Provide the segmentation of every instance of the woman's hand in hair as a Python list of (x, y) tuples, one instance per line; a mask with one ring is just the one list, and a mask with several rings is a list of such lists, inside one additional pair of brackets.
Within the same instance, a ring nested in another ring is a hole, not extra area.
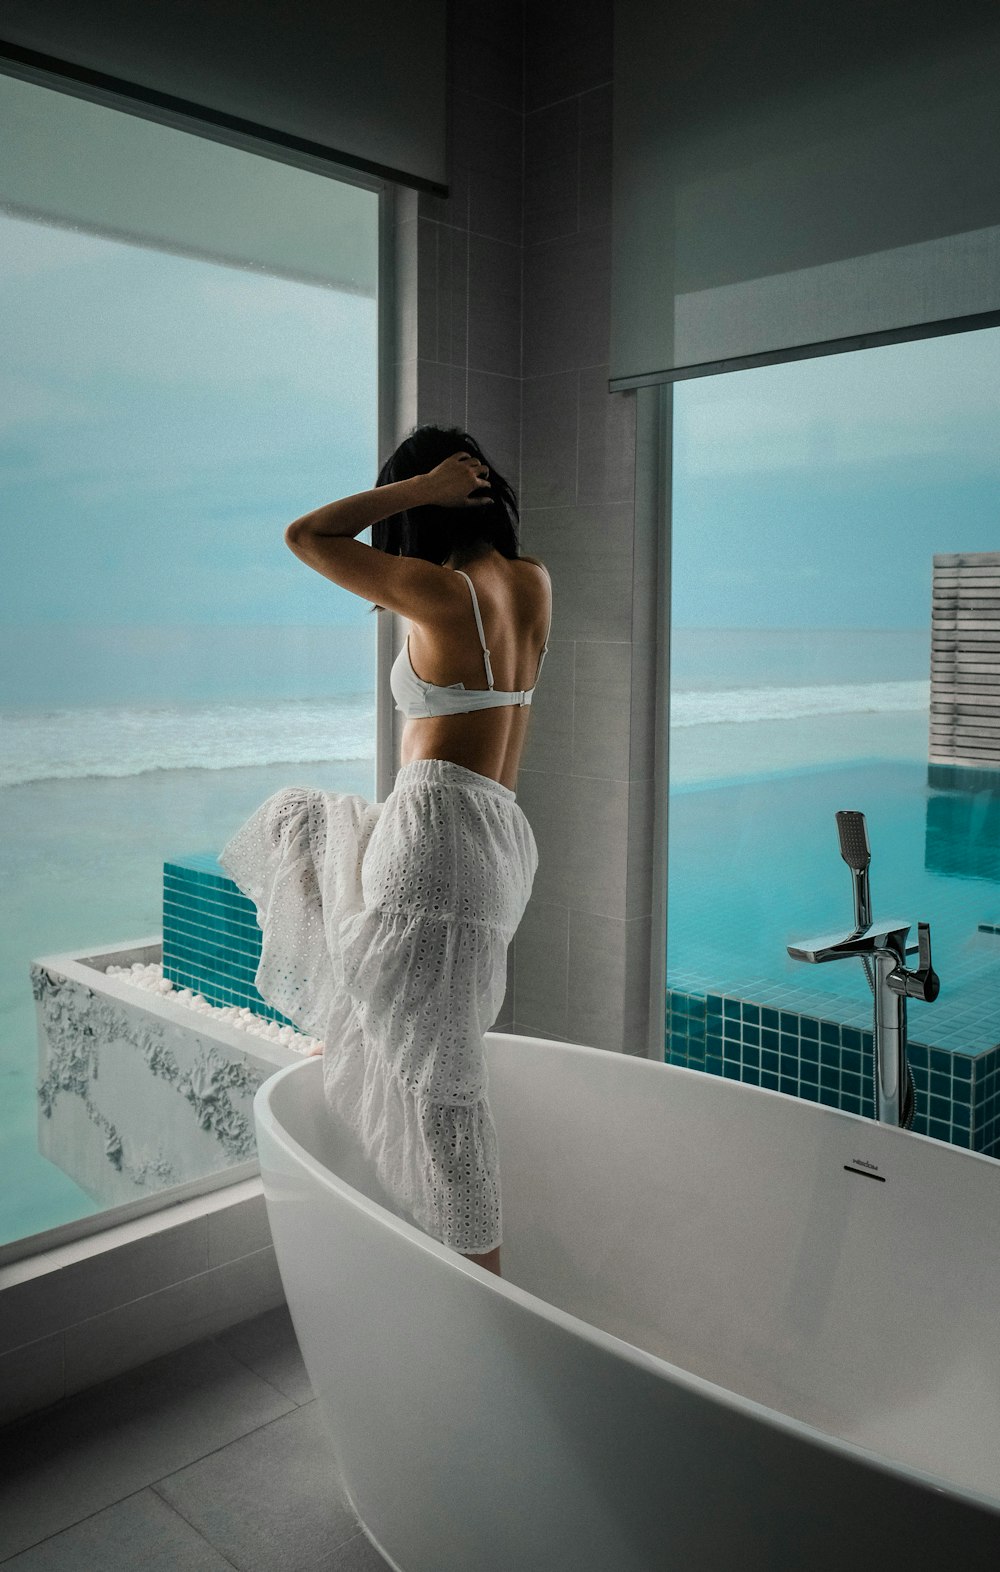
[(471, 496), (472, 492), (488, 484), (489, 470), (486, 464), (466, 453), (461, 452), (451, 455), (422, 477), (424, 485), (424, 503), (448, 507), (475, 506), (494, 502), (493, 496)]

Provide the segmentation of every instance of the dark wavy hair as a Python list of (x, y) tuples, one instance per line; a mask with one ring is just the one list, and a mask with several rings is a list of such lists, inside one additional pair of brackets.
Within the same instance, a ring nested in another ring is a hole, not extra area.
[(429, 504), (406, 510), (371, 524), (371, 546), (388, 554), (420, 558), (441, 565), (453, 554), (474, 556), (484, 545), (493, 547), (508, 559), (517, 559), (520, 553), (518, 504), (513, 490), (507, 480), (499, 474), (474, 438), (457, 427), (445, 428), (430, 424), (415, 427), (382, 465), (376, 483), (377, 487), (429, 472), (453, 453), (466, 452), (489, 467), (489, 481), (469, 494), (473, 497), (490, 496), (493, 504), (471, 508), (451, 507)]

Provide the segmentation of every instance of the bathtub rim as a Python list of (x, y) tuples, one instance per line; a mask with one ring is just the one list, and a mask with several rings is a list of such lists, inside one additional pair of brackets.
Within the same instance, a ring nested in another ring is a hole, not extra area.
[[(285, 1149), (313, 1179), (370, 1218), (486, 1289), (505, 1297), (525, 1311), (542, 1316), (574, 1338), (589, 1343), (652, 1374), (670, 1380), (695, 1395), (732, 1410), (749, 1419), (769, 1424), (798, 1440), (864, 1465), (905, 1484), (915, 1484), (1000, 1517), (1000, 1496), (992, 1496), (927, 1471), (896, 1462), (853, 1441), (840, 1438), (714, 1382), (599, 1327), (481, 1267), (376, 1202), (318, 1162), (279, 1122), (270, 1105), (271, 1088), (288, 1076), (312, 1074), (322, 1091), (323, 1056), (316, 1054), (280, 1068), (265, 1079), (253, 1097), (253, 1115), (275, 1143)], [(587, 1057), (607, 1057), (607, 1051), (584, 1045), (505, 1032), (485, 1034), (507, 1045), (513, 1040), (526, 1046), (567, 1051)], [(724, 1077), (711, 1076), (712, 1082), (732, 1090), (721, 1095), (757, 1095), (802, 1105), (802, 1098)], [(882, 1125), (889, 1138), (907, 1137), (995, 1165), (997, 1160), (914, 1132)], [(636, 1066), (678, 1075), (707, 1077), (707, 1071), (621, 1054)], [(821, 1114), (854, 1124), (872, 1125), (877, 1122), (818, 1103), (807, 1105)]]

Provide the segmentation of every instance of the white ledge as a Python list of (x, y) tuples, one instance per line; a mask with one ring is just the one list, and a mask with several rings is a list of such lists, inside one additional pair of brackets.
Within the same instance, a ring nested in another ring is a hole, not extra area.
[[(40, 1111), (40, 1138), (48, 1155), (94, 1195), (98, 1211), (0, 1248), (0, 1424), (48, 1406), (90, 1385), (284, 1303), (256, 1158), (228, 1162), (220, 1133), (198, 1124), (198, 1101), (191, 1092), (192, 1067), (220, 1059), (246, 1069), (229, 1121), (245, 1131), (255, 1083), (300, 1057), (294, 1050), (201, 1011), (104, 973), (106, 966), (161, 961), (162, 939), (157, 935), (102, 950), (89, 949), (44, 957), (33, 963), (33, 977), (43, 997), (51, 986), (60, 993), (58, 1027), (45, 1020), (44, 997), (39, 998), (39, 1066), (43, 1080), (56, 1044), (49, 1037), (72, 1034), (75, 1019), (87, 1015), (125, 1030), (119, 1041), (93, 1038), (95, 1098), (119, 1093), (126, 1072), (144, 1091), (130, 1106), (159, 1130), (165, 1106), (173, 1118), (187, 1121), (202, 1162), (207, 1151), (214, 1167), (193, 1178), (101, 1207), (100, 1188), (132, 1190), (126, 1164), (116, 1169), (106, 1151), (109, 1119), (93, 1099), (89, 1114), (83, 1111), (83, 1095), (91, 1090), (84, 1070), (78, 1087), (58, 1088), (50, 1120)], [(132, 1039), (136, 1036), (169, 1065), (171, 1079), (157, 1078)], [(124, 1075), (97, 1076), (97, 1058), (102, 1052)], [(128, 1126), (120, 1095), (113, 1113), (119, 1125)], [(128, 1148), (135, 1131), (123, 1126), (121, 1145)], [(189, 1099), (172, 1095), (186, 1085)]]

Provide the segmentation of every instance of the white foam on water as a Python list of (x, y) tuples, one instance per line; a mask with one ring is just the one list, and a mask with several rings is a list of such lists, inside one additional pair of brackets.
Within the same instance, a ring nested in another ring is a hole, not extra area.
[[(258, 765), (361, 761), (372, 757), (376, 710), (372, 693), (324, 699), (147, 706), (97, 706), (0, 713), (0, 786), (49, 780), (131, 776), (157, 770), (190, 769), (220, 770)], [(732, 688), (710, 691), (674, 691), (670, 704), (670, 725), (675, 728), (799, 719), (833, 714), (918, 712), (929, 707), (929, 682), (894, 682), (778, 687)]]
[(372, 694), (327, 699), (287, 700), (258, 703), (216, 703), (145, 707), (95, 706), (0, 713), (0, 785), (15, 785), (45, 780), (132, 776), (156, 770), (191, 769), (221, 770), (244, 766), (363, 760), (372, 757), (376, 709)]
[(927, 710), (930, 702), (930, 684), (926, 680), (859, 684), (838, 684), (792, 687), (746, 688), (711, 691), (673, 692), (670, 703), (670, 725), (674, 727), (790, 720), (819, 715), (853, 713), (890, 713)]

